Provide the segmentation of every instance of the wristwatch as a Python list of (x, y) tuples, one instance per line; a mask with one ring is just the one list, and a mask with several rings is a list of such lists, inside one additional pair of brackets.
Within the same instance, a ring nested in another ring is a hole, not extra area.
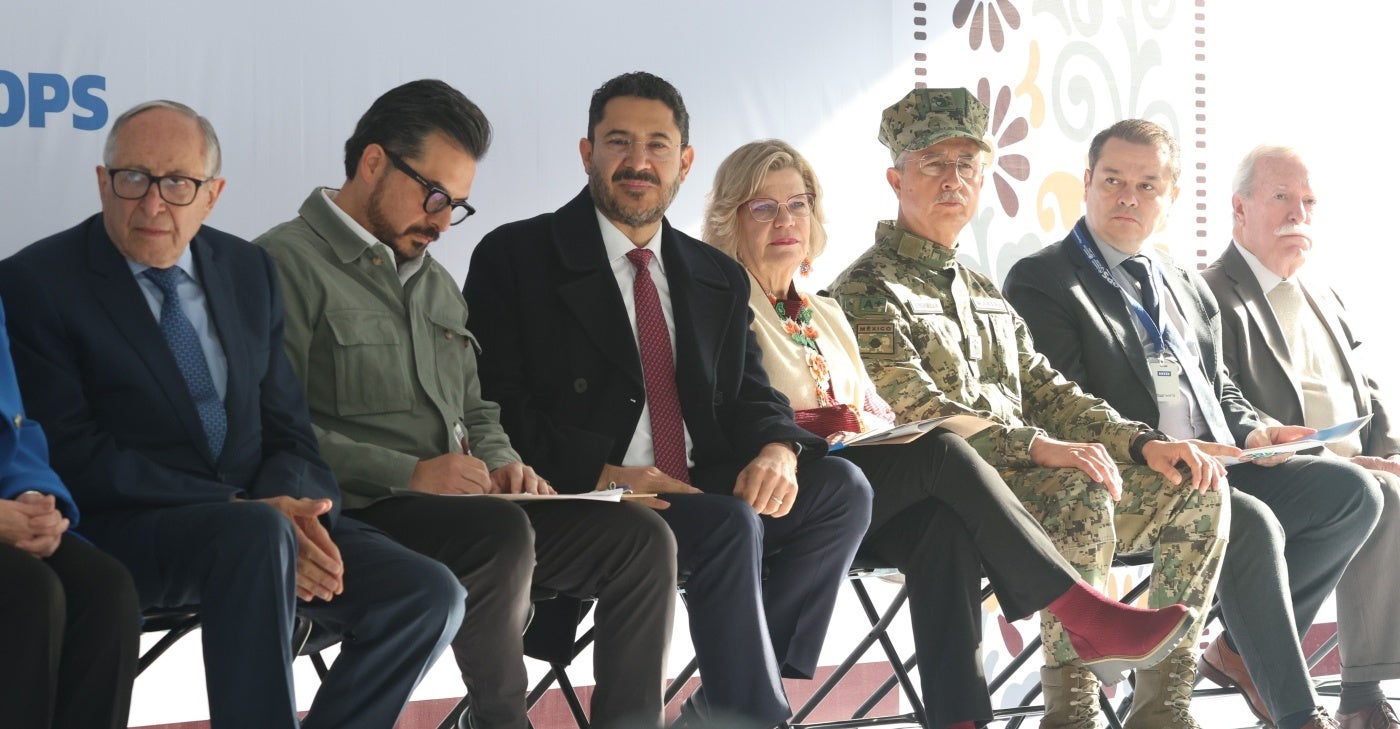
[(1137, 464), (1146, 465), (1146, 461), (1143, 453), (1143, 449), (1146, 444), (1153, 441), (1171, 441), (1172, 439), (1164, 433), (1155, 429), (1147, 429), (1139, 432), (1133, 439), (1129, 447), (1129, 455), (1132, 461)]

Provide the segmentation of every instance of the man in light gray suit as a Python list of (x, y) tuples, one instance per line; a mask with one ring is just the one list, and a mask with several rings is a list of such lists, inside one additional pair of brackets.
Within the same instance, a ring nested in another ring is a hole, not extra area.
[(1369, 414), (1373, 419), (1352, 438), (1328, 445), (1328, 452), (1369, 469), (1380, 482), (1385, 503), (1378, 525), (1352, 560), (1336, 589), (1343, 681), (1338, 720), (1343, 729), (1400, 729), (1400, 721), (1379, 687), (1380, 680), (1400, 678), (1400, 635), (1391, 611), (1400, 599), (1400, 571), (1393, 562), (1400, 553), (1400, 431), (1389, 416), (1375, 379), (1362, 366), (1356, 351), (1361, 343), (1349, 324), (1343, 305), (1332, 288), (1299, 274), (1313, 245), (1311, 225), (1316, 199), (1310, 186), (1308, 170), (1298, 152), (1287, 147), (1261, 146), (1248, 153), (1235, 176), (1233, 200), (1233, 242), (1203, 274), (1221, 307), (1224, 359), (1238, 386), (1266, 422), (1303, 423), (1316, 429)]

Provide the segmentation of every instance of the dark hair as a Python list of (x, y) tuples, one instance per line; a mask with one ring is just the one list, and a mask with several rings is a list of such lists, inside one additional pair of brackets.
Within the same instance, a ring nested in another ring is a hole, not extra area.
[(433, 132), (441, 132), (475, 159), (480, 160), (486, 153), (491, 141), (491, 125), (479, 107), (454, 88), (440, 80), (426, 79), (405, 83), (381, 95), (359, 120), (353, 133), (345, 145), (345, 164), (347, 179), (353, 178), (364, 150), (369, 144), (376, 143), (403, 158), (416, 158), (426, 138)]
[(1167, 152), (1169, 170), (1173, 185), (1178, 181), (1180, 174), (1180, 150), (1178, 142), (1166, 129), (1152, 122), (1140, 119), (1125, 119), (1117, 122), (1097, 134), (1092, 141), (1089, 151), (1089, 169), (1092, 173), (1107, 141), (1113, 137), (1129, 143), (1155, 147)]
[(642, 71), (637, 71), (614, 77), (595, 90), (590, 101), (587, 138), (590, 142), (594, 141), (594, 130), (602, 120), (607, 102), (616, 97), (633, 97), (661, 101), (672, 111), (675, 122), (680, 131), (682, 147), (689, 144), (689, 116), (681, 95), (673, 85), (658, 76)]

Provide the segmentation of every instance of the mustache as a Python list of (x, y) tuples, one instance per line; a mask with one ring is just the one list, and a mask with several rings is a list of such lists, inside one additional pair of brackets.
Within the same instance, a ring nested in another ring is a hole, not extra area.
[(611, 178), (611, 182), (618, 182), (626, 180), (632, 180), (648, 182), (657, 185), (661, 184), (659, 178), (653, 173), (642, 170), (620, 169)]
[(939, 195), (935, 202), (936, 203), (954, 202), (966, 205), (969, 201), (962, 193), (956, 190), (950, 190)]
[(434, 242), (440, 237), (440, 231), (436, 228), (432, 226), (411, 226), (403, 232), (404, 236), (418, 234), (427, 237), (430, 242)]
[(1279, 227), (1274, 234), (1279, 237), (1292, 236), (1299, 236), (1312, 240), (1312, 229), (1310, 225), (1305, 223), (1290, 223)]

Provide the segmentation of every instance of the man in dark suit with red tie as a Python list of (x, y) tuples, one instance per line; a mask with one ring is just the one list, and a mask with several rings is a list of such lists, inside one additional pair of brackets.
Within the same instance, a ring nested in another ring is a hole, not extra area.
[(779, 678), (812, 677), (838, 589), (870, 518), (871, 490), (863, 475), (846, 461), (825, 457), (826, 442), (797, 427), (786, 399), (769, 386), (749, 324), (748, 281), (742, 267), (714, 249), (672, 228), (662, 217), (693, 162), (685, 106), (674, 86), (640, 71), (612, 79), (594, 93), (580, 152), (590, 186), (557, 212), (505, 225), (488, 235), (475, 251), (465, 288), (470, 328), (481, 342), (480, 373), (483, 395), (501, 405), (501, 420), (519, 454), (560, 492), (579, 492), (614, 483), (659, 494), (669, 506), (660, 512), (675, 534), (705, 698), (696, 707), (753, 726), (773, 726), (791, 715)]

